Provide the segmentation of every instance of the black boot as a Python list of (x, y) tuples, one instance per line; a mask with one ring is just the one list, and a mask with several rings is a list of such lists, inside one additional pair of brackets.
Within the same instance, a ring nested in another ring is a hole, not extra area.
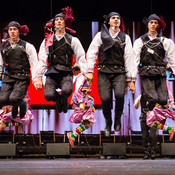
[(25, 114), (26, 116), (27, 108), (27, 103), (26, 99), (23, 99), (22, 104), (20, 106), (20, 117), (21, 119), (24, 118)]
[(68, 113), (67, 112), (69, 108), (69, 106), (68, 97), (62, 97), (62, 109), (64, 113)]
[(106, 138), (107, 137), (109, 137), (111, 132), (111, 128), (112, 122), (111, 116), (107, 117), (106, 116), (105, 122), (106, 120), (106, 126), (104, 130)]
[(153, 161), (155, 159), (156, 153), (155, 148), (153, 147), (151, 147), (150, 153), (150, 157)]
[(16, 118), (18, 114), (18, 106), (16, 105), (14, 105), (12, 109), (12, 118), (15, 119), (16, 119)]
[(115, 112), (115, 116), (114, 129), (115, 131), (119, 131), (121, 128), (121, 119), (122, 111), (117, 111)]
[(147, 149), (146, 147), (144, 151), (144, 155), (143, 159), (149, 159), (150, 155), (148, 147)]
[(111, 108), (106, 108), (107, 105), (102, 103), (103, 117), (104, 115), (106, 126), (104, 130), (106, 138), (107, 137), (109, 137), (111, 132), (112, 121), (111, 114)]
[(110, 124), (106, 124), (106, 126), (104, 130), (106, 138), (107, 137), (109, 137), (111, 132), (111, 125)]
[(61, 97), (58, 97), (56, 101), (56, 108), (59, 113), (61, 113), (63, 111), (62, 108)]

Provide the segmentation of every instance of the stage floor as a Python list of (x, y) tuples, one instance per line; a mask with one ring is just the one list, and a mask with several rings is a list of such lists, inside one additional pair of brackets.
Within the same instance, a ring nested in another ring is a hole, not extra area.
[(80, 174), (83, 175), (94, 175), (98, 174), (103, 175), (108, 175), (112, 174), (119, 175), (147, 175), (168, 175), (175, 174), (175, 159), (159, 159), (153, 160), (131, 159), (109, 159), (101, 160), (97, 158), (81, 158), (59, 159), (50, 160), (46, 159), (40, 159), (42, 158), (36, 159), (31, 158), (27, 159), (0, 159), (0, 174), (3, 175), (45, 175), (56, 174), (54, 175), (60, 174), (65, 175), (63, 174), (74, 175)]

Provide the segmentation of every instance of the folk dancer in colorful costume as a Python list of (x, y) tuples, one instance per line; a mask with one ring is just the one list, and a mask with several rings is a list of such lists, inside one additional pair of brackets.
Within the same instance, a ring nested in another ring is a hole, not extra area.
[[(5, 106), (1, 109), (0, 110), (0, 131), (4, 129), (5, 127), (12, 126), (18, 126), (22, 125), (24, 126), (29, 124), (34, 117), (31, 111), (28, 106), (28, 108), (27, 111), (25, 115), (21, 120), (20, 115), (20, 113), (18, 113), (17, 117), (14, 119), (13, 120), (12, 113), (12, 106), (8, 105), (10, 106)], [(27, 102), (31, 100), (29, 98), (27, 94), (25, 97), (25, 98)]]
[[(31, 67), (32, 80), (34, 84), (37, 80), (37, 73), (36, 75), (38, 61), (36, 51), (33, 45), (21, 39), (20, 38), (20, 34), (22, 34), (26, 35), (29, 31), (28, 27), (26, 25), (22, 25), (22, 27), (17, 21), (13, 21), (8, 24), (7, 33), (8, 31), (8, 38), (1, 43), (0, 48), (0, 77), (3, 77), (2, 82), (2, 86), (0, 92), (0, 106), (2, 107), (7, 105), (11, 105), (13, 106), (12, 111), (12, 117), (14, 120), (17, 116), (19, 111), (21, 120), (25, 116), (27, 109), (27, 103), (25, 97), (28, 87), (30, 83), (30, 69)], [(5, 72), (3, 72), (4, 70), (5, 68)]]
[(124, 24), (122, 18), (120, 14), (116, 12), (112, 12), (107, 16), (105, 17), (106, 19), (102, 27), (101, 32), (98, 32), (91, 43), (87, 52), (88, 70), (87, 79), (91, 80), (93, 77), (93, 71), (96, 63), (97, 55), (99, 51), (98, 69), (98, 87), (100, 98), (101, 98), (103, 114), (106, 122), (105, 133), (106, 137), (110, 135), (112, 123), (112, 119), (111, 112), (113, 100), (112, 93), (114, 89), (115, 101), (115, 113), (114, 130), (118, 132), (121, 128), (121, 116), (123, 111), (124, 103), (124, 99), (126, 84), (127, 83), (131, 91), (135, 92), (135, 86), (134, 82), (136, 78), (132, 74), (134, 66), (133, 67), (134, 62), (132, 59), (132, 45), (130, 37), (124, 33)]
[[(148, 113), (146, 121), (147, 121), (147, 125), (150, 127), (156, 127), (157, 129), (161, 129), (168, 132), (170, 135), (169, 140), (171, 141), (173, 138), (175, 130), (175, 128), (170, 126), (165, 125), (165, 121), (168, 117), (169, 118), (175, 121), (175, 111), (174, 97), (172, 93), (168, 79), (167, 80), (166, 79), (167, 83), (169, 97), (167, 105), (163, 105), (156, 104), (156, 105), (153, 110)], [(169, 104), (170, 102), (171, 106)]]
[(95, 109), (94, 106), (94, 101), (93, 97), (88, 94), (92, 91), (92, 87), (91, 86), (86, 79), (85, 75), (84, 75), (80, 73), (76, 78), (75, 85), (75, 91), (72, 98), (72, 107), (74, 110), (74, 111), (69, 120), (70, 122), (75, 123), (81, 123), (74, 131), (67, 133), (68, 138), (70, 143), (72, 147), (74, 147), (74, 143), (76, 138), (79, 134), (93, 125), (93, 124), (96, 120), (94, 116)]
[[(157, 103), (162, 106), (167, 104), (168, 96), (168, 91), (166, 83), (166, 67), (167, 63), (164, 59), (166, 56), (167, 61), (175, 74), (175, 48), (174, 44), (172, 40), (165, 37), (160, 34), (164, 29), (166, 25), (162, 17), (157, 16), (156, 14), (151, 14), (148, 18), (144, 18), (143, 22), (148, 28), (148, 32), (137, 39), (134, 43), (133, 49), (134, 53), (134, 57), (136, 64), (136, 66), (140, 65), (140, 72), (142, 92), (141, 99), (141, 112), (143, 115), (145, 120), (144, 122), (146, 127), (146, 119), (148, 112), (153, 110), (156, 104)], [(152, 145), (151, 151), (155, 153), (155, 145)], [(137, 70), (135, 67), (135, 75), (137, 74)], [(141, 133), (145, 133), (147, 129)], [(156, 138), (156, 130), (154, 135)], [(147, 105), (148, 102), (148, 107)], [(157, 142), (152, 142), (155, 143)]]
[[(149, 113), (147, 115), (141, 114), (140, 119), (142, 134), (143, 144), (145, 148), (144, 155), (144, 159), (148, 159), (149, 157), (149, 156), (153, 159), (155, 158), (155, 154), (152, 154), (156, 151), (152, 152), (148, 147), (148, 142), (151, 145), (155, 146), (156, 142), (155, 144), (156, 138), (155, 140), (156, 134), (156, 129), (160, 129), (166, 131), (170, 134), (169, 140), (171, 141), (173, 138), (175, 130), (175, 128), (167, 125), (165, 123), (167, 118), (169, 118), (173, 120), (175, 120), (175, 111), (174, 97), (172, 93), (168, 79), (167, 78), (167, 83), (169, 98), (167, 105), (162, 105), (164, 106), (157, 104), (156, 105), (152, 111), (149, 111)], [(134, 105), (135, 109), (139, 109), (138, 108), (141, 102), (141, 95), (136, 98)], [(170, 102), (171, 106), (170, 108), (169, 104)], [(147, 105), (148, 107), (148, 102)], [(150, 134), (149, 132), (150, 129)]]
[[(84, 73), (86, 72), (87, 64), (85, 57), (85, 52), (78, 38), (74, 37), (66, 32), (67, 31), (75, 34), (75, 31), (69, 28), (68, 28), (71, 24), (74, 19), (72, 9), (68, 7), (62, 9), (62, 12), (56, 15), (52, 21), (46, 24), (45, 29), (45, 38), (42, 43), (40, 47), (39, 54), (38, 79), (36, 86), (37, 89), (40, 90), (42, 89), (42, 77), (45, 72), (46, 77), (46, 81), (44, 89), (44, 96), (47, 101), (56, 101), (56, 108), (61, 114), (62, 110), (65, 114), (69, 108), (68, 98), (71, 94), (73, 90), (73, 83), (72, 60), (72, 55), (76, 56), (76, 62), (79, 62), (81, 72)], [(61, 89), (61, 93), (57, 93), (56, 89)], [(47, 70), (47, 57), (48, 58), (49, 66)]]

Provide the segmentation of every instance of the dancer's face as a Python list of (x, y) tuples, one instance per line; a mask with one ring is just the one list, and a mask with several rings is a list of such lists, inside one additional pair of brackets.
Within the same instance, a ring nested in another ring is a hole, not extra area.
[(55, 20), (55, 27), (58, 28), (65, 28), (65, 22), (64, 18), (60, 17), (57, 17)]
[(109, 27), (120, 27), (121, 21), (120, 17), (117, 15), (112, 16), (109, 20), (109, 23), (107, 23), (111, 26)]
[(149, 32), (156, 32), (156, 30), (159, 24), (157, 20), (150, 20), (148, 23), (148, 28)]
[(19, 39), (19, 29), (16, 27), (9, 27), (8, 32), (9, 36), (11, 40), (16, 41)]

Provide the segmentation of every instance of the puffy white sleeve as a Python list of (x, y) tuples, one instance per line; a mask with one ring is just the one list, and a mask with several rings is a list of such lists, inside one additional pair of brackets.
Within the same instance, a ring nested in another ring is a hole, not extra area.
[(74, 37), (72, 38), (71, 47), (74, 53), (75, 59), (76, 57), (76, 62), (79, 64), (81, 73), (85, 74), (86, 72), (87, 74), (87, 62), (85, 58), (85, 52), (78, 38)]
[(101, 32), (98, 32), (95, 36), (90, 45), (87, 52), (87, 56), (88, 68), (88, 72), (92, 72), (94, 71), (95, 63), (96, 65), (97, 53), (99, 52), (99, 48), (102, 44), (101, 36)]
[(47, 60), (49, 52), (47, 47), (47, 51), (45, 48), (45, 38), (41, 44), (39, 51), (39, 60), (38, 69), (37, 73), (38, 77), (43, 75), (45, 72), (47, 68)]

